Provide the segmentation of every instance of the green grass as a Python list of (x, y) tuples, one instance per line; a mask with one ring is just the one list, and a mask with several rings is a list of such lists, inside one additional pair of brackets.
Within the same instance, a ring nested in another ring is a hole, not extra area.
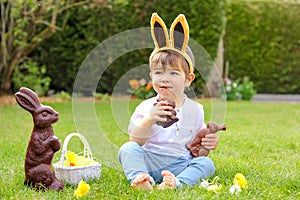
[[(128, 116), (139, 102), (132, 100), (129, 104), (129, 112), (117, 117), (120, 125), (115, 122), (110, 103), (96, 103), (95, 107), (88, 103), (80, 103), (77, 111), (76, 124), (73, 119), (72, 103), (56, 103), (48, 104), (57, 110), (60, 114), (60, 120), (54, 126), (55, 135), (63, 141), (64, 137), (78, 128), (80, 132), (84, 133), (92, 147), (94, 155), (103, 163), (103, 167), (100, 180), (90, 181), (91, 189), (88, 195), (81, 199), (220, 199), (300, 199), (300, 194), (300, 104), (276, 103), (232, 102), (227, 103), (225, 120), (228, 130), (219, 134), (219, 142), (218, 149), (210, 153), (210, 157), (214, 162), (217, 169), (215, 175), (220, 177), (219, 183), (224, 187), (218, 194), (210, 193), (202, 189), (198, 185), (193, 188), (188, 188), (177, 190), (173, 190), (145, 192), (130, 189), (129, 185), (117, 161), (116, 154), (119, 146), (129, 139), (125, 133), (124, 126), (128, 121)], [(16, 105), (1, 105), (0, 110), (0, 175), (0, 199), (75, 199), (73, 195), (76, 186), (67, 185), (62, 192), (50, 191), (42, 192), (33, 190), (23, 185), (25, 152), (32, 127), (32, 120), (30, 114)], [(243, 191), (237, 196), (228, 194), (235, 174), (240, 172), (244, 174), (248, 181), (248, 189)], [(81, 151), (81, 146), (75, 139), (68, 149)], [(204, 101), (206, 115), (209, 116), (210, 101)], [(124, 108), (129, 103), (120, 101), (118, 109)], [(58, 161), (59, 151), (54, 158), (54, 162)]]

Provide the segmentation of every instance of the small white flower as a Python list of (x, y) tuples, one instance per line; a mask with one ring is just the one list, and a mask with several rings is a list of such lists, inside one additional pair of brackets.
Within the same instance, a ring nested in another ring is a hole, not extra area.
[(201, 187), (205, 189), (207, 189), (209, 186), (209, 184), (207, 180), (202, 180), (202, 182), (200, 184)]
[(241, 192), (241, 189), (239, 185), (233, 185), (232, 187), (231, 185), (229, 192), (230, 190), (230, 194), (237, 194)]
[(237, 87), (237, 83), (235, 82), (231, 85), (235, 88)]
[(226, 86), (226, 91), (229, 92), (231, 91), (231, 86), (229, 85), (230, 86)]

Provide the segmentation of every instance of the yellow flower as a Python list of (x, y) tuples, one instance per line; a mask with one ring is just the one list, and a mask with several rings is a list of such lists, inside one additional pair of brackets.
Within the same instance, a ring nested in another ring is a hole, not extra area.
[(148, 91), (150, 91), (152, 88), (153, 87), (151, 82), (147, 84), (146, 89)]
[(135, 79), (131, 79), (129, 82), (130, 87), (133, 89), (138, 89), (140, 85), (140, 82), (139, 81)]
[(234, 178), (233, 183), (234, 185), (238, 185), (241, 186), (239, 187), (243, 189), (247, 188), (247, 181), (243, 174), (239, 173), (237, 173)]
[(76, 198), (79, 198), (85, 195), (89, 192), (90, 188), (89, 183), (88, 185), (85, 181), (81, 180), (79, 183), (77, 188), (74, 193), (74, 196), (76, 196)]

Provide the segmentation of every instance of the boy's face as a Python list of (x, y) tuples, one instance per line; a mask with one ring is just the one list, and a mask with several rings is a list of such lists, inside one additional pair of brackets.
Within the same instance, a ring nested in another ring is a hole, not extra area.
[(152, 70), (151, 70), (150, 74), (152, 81), (154, 90), (158, 93), (160, 97), (166, 100), (171, 100), (175, 101), (179, 99), (183, 98), (184, 90), (185, 88), (190, 86), (191, 82), (194, 80), (195, 76), (193, 73), (188, 74), (187, 77), (182, 67), (163, 66), (158, 64), (158, 65), (153, 66)]

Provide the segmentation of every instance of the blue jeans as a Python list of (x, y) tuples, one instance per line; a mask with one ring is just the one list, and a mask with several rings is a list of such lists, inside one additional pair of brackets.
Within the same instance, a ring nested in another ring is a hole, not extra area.
[(212, 160), (207, 157), (199, 157), (191, 159), (181, 158), (152, 153), (143, 149), (140, 145), (135, 142), (128, 142), (123, 144), (119, 152), (119, 162), (122, 164), (123, 170), (127, 178), (130, 183), (134, 180), (137, 175), (141, 173), (146, 173), (150, 175), (152, 183), (158, 183), (162, 182), (162, 178), (161, 171), (168, 170), (176, 176), (176, 187), (179, 188), (185, 186), (193, 186), (199, 183), (201, 180), (213, 175), (215, 171), (215, 168)]

